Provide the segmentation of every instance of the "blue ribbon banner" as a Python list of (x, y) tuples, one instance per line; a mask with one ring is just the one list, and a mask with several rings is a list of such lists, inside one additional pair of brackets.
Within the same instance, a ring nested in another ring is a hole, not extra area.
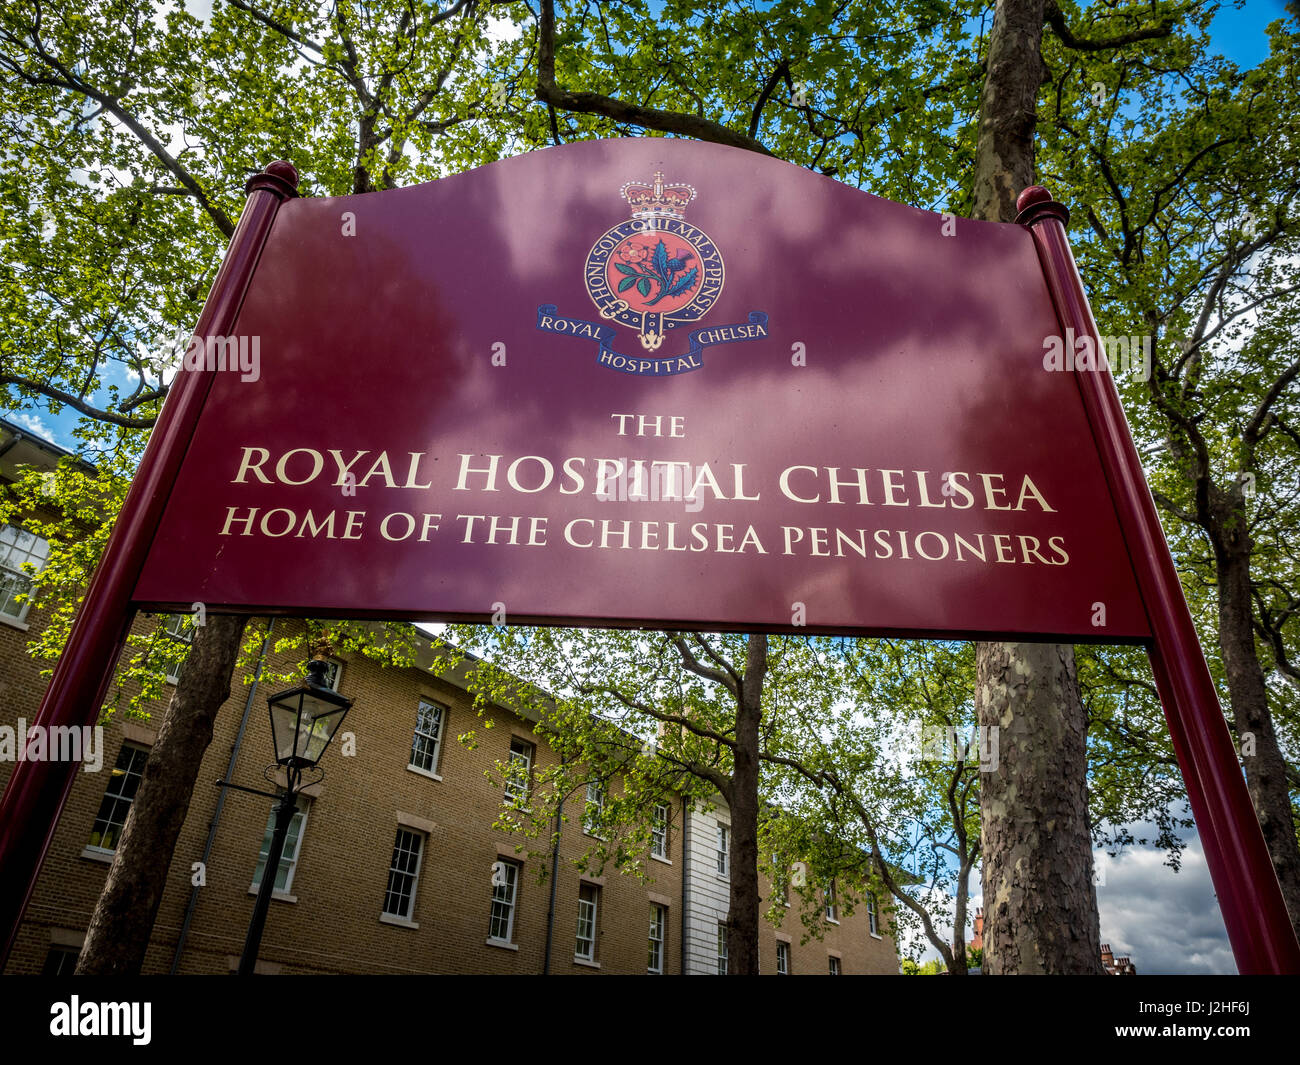
[(541, 305), (538, 309), (537, 328), (546, 332), (595, 340), (598, 345), (597, 362), (604, 367), (628, 374), (651, 376), (664, 376), (688, 372), (702, 368), (702, 356), (705, 348), (715, 345), (767, 338), (768, 316), (765, 312), (750, 311), (747, 322), (698, 329), (690, 332), (688, 350), (682, 354), (666, 356), (648, 352), (641, 356), (624, 356), (611, 346), (618, 333), (612, 326), (556, 315), (556, 305)]

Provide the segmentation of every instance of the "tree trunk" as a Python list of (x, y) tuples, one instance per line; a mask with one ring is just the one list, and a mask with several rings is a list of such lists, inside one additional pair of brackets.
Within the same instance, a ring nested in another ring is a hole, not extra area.
[(180, 831), (188, 809), (203, 755), (211, 742), (215, 715), (228, 696), (246, 618), (212, 615), (203, 627), (197, 627), (183, 672), (146, 763), (140, 783), (117, 846), (105, 885), (96, 905), (76, 970), (77, 975), (137, 975), (141, 970)]
[(1219, 642), (1248, 789), (1294, 928), (1300, 938), (1300, 855), (1293, 818), (1285, 762), (1280, 750), (1268, 703), (1266, 686), (1255, 643), (1249, 568), (1251, 546), (1245, 528), (1245, 514), (1237, 513), (1234, 527), (1243, 530), (1238, 537), (1214, 536), (1218, 590)]
[(1016, 198), (1021, 190), (1034, 183), (1036, 112), (1038, 90), (1045, 73), (1040, 53), (1045, 0), (998, 0), (990, 35), (986, 79), (982, 90), (973, 187), (973, 216), (988, 221), (1013, 222), (1016, 215)]
[[(1051, 644), (977, 644), (976, 705), (980, 726), (999, 728), (999, 769), (982, 777), (981, 804), (984, 904), (986, 918), (985, 973), (1101, 973), (1099, 931), (1086, 794), (1085, 722), (1071, 647)], [(1040, 53), (1045, 0), (998, 0), (990, 37), (986, 80), (983, 88), (973, 187), (973, 215), (984, 220), (1014, 222), (1016, 195), (1033, 182), (1037, 93), (1045, 73)]]
[(731, 791), (728, 797), (731, 821), (730, 903), (728, 921), (728, 975), (758, 975), (760, 908), (758, 873), (758, 838), (759, 732), (762, 696), (767, 666), (767, 635), (750, 635), (748, 639), (746, 667), (737, 697), (736, 741)]
[(954, 914), (954, 937), (952, 947), (952, 963), (947, 966), (950, 975), (968, 975), (967, 952), (965, 940), (965, 926), (967, 917), (969, 869), (964, 865), (959, 872)]
[(982, 779), (981, 804), (985, 926), (984, 967), (990, 974), (1101, 974), (1099, 931), (1086, 794), (1085, 716), (1075, 680), (1073, 648), (1067, 645), (982, 643), (977, 650), (981, 723), (998, 727), (999, 768)]

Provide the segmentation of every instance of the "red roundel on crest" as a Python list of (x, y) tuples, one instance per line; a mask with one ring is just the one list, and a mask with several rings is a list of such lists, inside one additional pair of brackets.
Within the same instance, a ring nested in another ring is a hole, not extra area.
[(608, 257), (606, 264), (606, 281), (611, 292), (626, 302), (634, 312), (655, 312), (667, 315), (684, 308), (696, 297), (700, 287), (702, 258), (700, 250), (683, 237), (673, 234), (651, 231), (636, 233), (623, 239)]

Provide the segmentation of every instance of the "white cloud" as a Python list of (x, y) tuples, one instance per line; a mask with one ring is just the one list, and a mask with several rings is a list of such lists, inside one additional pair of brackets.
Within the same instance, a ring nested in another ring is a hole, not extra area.
[(206, 27), (210, 22), (212, 13), (212, 0), (185, 0), (184, 7), (188, 13), (202, 21)]
[(1105, 884), (1097, 887), (1102, 942), (1110, 945), (1115, 956), (1129, 956), (1140, 974), (1232, 974), (1237, 971), (1198, 835), (1191, 835), (1184, 851), (1181, 870), (1177, 873), (1163, 864), (1164, 852), (1149, 847), (1124, 850), (1117, 859), (1105, 859)]
[(489, 16), (486, 26), (486, 36), (494, 43), (499, 43), (519, 37), (523, 35), (525, 28), (523, 24), (516, 23), (515, 19)]
[(27, 411), (9, 412), (6, 416), (8, 420), (25, 428), (48, 441), (52, 441), (56, 433), (38, 416)]
[[(1175, 974), (1199, 975), (1236, 974), (1236, 966), (1198, 836), (1194, 832), (1188, 837), (1180, 871), (1176, 872), (1164, 864), (1165, 851), (1150, 847), (1131, 847), (1112, 860), (1103, 851), (1093, 851), (1097, 869), (1104, 869), (1105, 883), (1097, 886), (1101, 944), (1109, 944), (1115, 957), (1129, 956), (1140, 975)], [(971, 886), (972, 896), (967, 906), (971, 919), (983, 901), (977, 869)], [(939, 957), (929, 945), (917, 960), (924, 962)], [(973, 930), (968, 925), (967, 942)]]

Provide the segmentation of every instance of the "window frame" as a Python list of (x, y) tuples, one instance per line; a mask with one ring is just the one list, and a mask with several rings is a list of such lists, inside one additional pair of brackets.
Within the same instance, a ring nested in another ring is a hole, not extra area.
[(662, 975), (664, 971), (664, 965), (666, 954), (668, 918), (668, 907), (664, 904), (652, 902), (650, 906), (650, 919), (648, 943), (648, 959), (647, 972), (651, 974)]
[(824, 889), (824, 910), (825, 918), (828, 923), (839, 924), (838, 913), (838, 903), (835, 878), (831, 878)]
[[(109, 791), (119, 776), (125, 778), (136, 777), (135, 789), (126, 803), (121, 821), (116, 823), (113, 847), (105, 847), (102, 843), (88, 842), (84, 849), (91, 852), (106, 855), (114, 854), (127, 818), (133, 805), (145, 764), (150, 754), (150, 747), (130, 741), (124, 741), (120, 748), (92, 825), (89, 837), (93, 841), (95, 832), (110, 796)], [(127, 766), (119, 775), (123, 753), (129, 751), (132, 755)], [(119, 791), (112, 796), (114, 815), (117, 809), (117, 804), (123, 801), (123, 797)], [(143, 755), (137, 772), (133, 768), (136, 764), (135, 754)], [(111, 816), (105, 823), (107, 829), (113, 827), (115, 823)], [(108, 833), (100, 832), (100, 840)]]
[[(605, 783), (600, 780), (592, 780), (587, 782), (584, 802), (583, 823), (583, 832), (594, 838), (604, 838), (598, 834), (600, 829), (599, 821), (592, 817), (593, 806), (598, 817), (603, 812), (608, 795)], [(594, 790), (596, 798), (592, 798)]]
[[(286, 836), (286, 848), (281, 857), (281, 866), (288, 860), (289, 866), (284, 888), (273, 886), (273, 895), (290, 895), (297, 864), (300, 856), (310, 805), (310, 798), (300, 793), (297, 799), (297, 808)], [(255, 864), (253, 876), (250, 886), (250, 892), (256, 892), (260, 889), (261, 877), (265, 872), (266, 861), (269, 857), (270, 844), (274, 831), (278, 807), (272, 807), (262, 842), (266, 849), (265, 857), (260, 846)], [(290, 837), (294, 843), (292, 857), (289, 853), (288, 844)], [(296, 834), (293, 827), (295, 822), (299, 825)], [(263, 866), (261, 874), (258, 870), (259, 865)], [(275, 875), (278, 880), (279, 868)]]
[[(601, 892), (600, 886), (587, 881), (581, 881), (579, 886), (578, 913), (575, 940), (575, 960), (593, 964), (597, 962)], [(583, 937), (584, 919), (589, 926), (589, 936)], [(585, 953), (583, 947), (585, 942), (587, 946)]]
[(340, 690), (341, 678), (345, 664), (340, 660), (331, 658), (326, 658), (326, 675), (329, 682), (328, 687), (333, 691), (337, 692)]
[(731, 840), (729, 823), (717, 821), (718, 836), (715, 856), (718, 876), (729, 879), (730, 871), (730, 844)]
[[(652, 814), (651, 833), (651, 844), (650, 853), (652, 857), (667, 861), (669, 857), (672, 810), (671, 805), (667, 802), (662, 801), (655, 803)], [(660, 810), (664, 812), (661, 820), (660, 816)]]
[(164, 680), (166, 684), (178, 685), (180, 680), (192, 646), (194, 635), (194, 626), (191, 614), (167, 614), (160, 633), (166, 641), (184, 646), (186, 650), (175, 663), (165, 662)]
[[(514, 945), (515, 916), (518, 908), (519, 883), (522, 872), (522, 863), (499, 856), (496, 861), (500, 862), (507, 871), (505, 884), (493, 885), (489, 913), (488, 943)], [(493, 929), (497, 921), (497, 905), (505, 906), (506, 939), (493, 934)], [(502, 888), (506, 888), (510, 894), (508, 899), (497, 897)]]
[[(508, 757), (510, 768), (504, 780), (504, 804), (519, 809), (526, 809), (530, 801), (533, 769), (535, 764), (537, 748), (536, 744), (519, 736), (511, 735)], [(527, 749), (526, 760), (516, 758), (516, 744)], [(514, 767), (522, 762), (524, 769), (521, 781), (516, 779), (517, 773)]]
[(728, 975), (729, 961), (728, 948), (727, 925), (726, 920), (718, 920), (717, 925), (718, 932), (717, 949), (717, 960), (718, 970), (717, 975)]
[[(388, 877), (381, 915), (402, 922), (415, 923), (415, 907), (421, 870), (427, 841), (427, 834), (419, 830), (403, 824), (396, 825), (394, 848), (388, 869)], [(397, 868), (396, 863), (399, 851), (399, 844), (404, 833), (418, 842), (414, 871), (410, 872)], [(405, 893), (407, 904), (407, 913), (399, 913), (388, 909), (390, 897), (401, 897), (401, 893), (393, 891), (394, 875), (410, 877), (409, 891)]]
[[(25, 628), (28, 614), (34, 599), (35, 586), (34, 577), (45, 569), (48, 563), (50, 544), (48, 540), (26, 530), (22, 526), (5, 523), (0, 525), (0, 581), (7, 575), (11, 575), (26, 588), (21, 590), (6, 591), (0, 582), (0, 619), (16, 627)], [(16, 614), (5, 609), (17, 593), (25, 597)], [(24, 556), (16, 568), (8, 562), (13, 553), (20, 553)], [(5, 533), (11, 530), (15, 534), (12, 544), (6, 542)], [(32, 543), (30, 547), (23, 546), (23, 538), (31, 537)], [(31, 565), (34, 569), (29, 573), (23, 569), (23, 565)], [(43, 544), (44, 553), (37, 555)], [(35, 558), (40, 560), (40, 566), (36, 565)]]
[(776, 958), (776, 975), (790, 975), (790, 945), (783, 941), (777, 941)]
[(840, 958), (834, 955), (828, 955), (828, 975), (837, 976), (842, 975), (842, 963)]
[(780, 853), (773, 853), (772, 859), (774, 882), (773, 881), (774, 896), (779, 896), (779, 900), (785, 908), (790, 906), (789, 894), (790, 890), (791, 870)]
[(878, 904), (876, 896), (874, 892), (869, 892), (867, 898), (867, 909), (869, 929), (869, 933), (873, 936), (880, 938)]
[(41, 976), (69, 976), (73, 975), (82, 948), (59, 944), (50, 944), (41, 971)]
[[(442, 738), (445, 734), (448, 709), (444, 704), (429, 697), (420, 696), (418, 700), (416, 720), (407, 767), (413, 771), (437, 779), (441, 779), (439, 771), (443, 742)], [(421, 731), (425, 708), (437, 710), (436, 735)], [(417, 751), (417, 741), (422, 739), (426, 742), (421, 752), (422, 757), (431, 751), (430, 765), (426, 767), (416, 761)]]

